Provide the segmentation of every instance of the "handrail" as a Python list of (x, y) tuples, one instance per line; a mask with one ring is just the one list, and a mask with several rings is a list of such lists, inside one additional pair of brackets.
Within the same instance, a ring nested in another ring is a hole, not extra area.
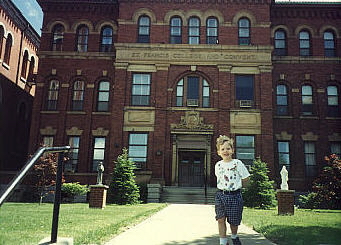
[(15, 177), (8, 185), (3, 193), (0, 198), (0, 206), (2, 205), (12, 192), (22, 180), (26, 175), (27, 173), (39, 158), (43, 153), (48, 152), (55, 152), (53, 153), (62, 152), (66, 152), (70, 150), (70, 146), (63, 146), (61, 147), (40, 147), (35, 153), (26, 163), (24, 166), (18, 173)]

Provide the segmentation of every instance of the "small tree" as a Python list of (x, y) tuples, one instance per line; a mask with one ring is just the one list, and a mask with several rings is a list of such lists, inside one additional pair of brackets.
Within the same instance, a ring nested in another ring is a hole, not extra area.
[(341, 161), (335, 153), (330, 156), (325, 158), (327, 165), (323, 169), (318, 178), (314, 181), (313, 186), (313, 190), (316, 194), (316, 197), (319, 202), (321, 208), (336, 209), (341, 209)]
[(115, 163), (115, 167), (113, 173), (112, 182), (110, 185), (109, 194), (108, 198), (110, 202), (123, 205), (126, 204), (135, 204), (139, 203), (139, 199), (140, 195), (139, 193), (139, 189), (135, 181), (135, 176), (134, 172), (135, 166), (134, 162), (128, 158), (128, 150), (124, 148), (123, 150), (123, 154), (119, 155)]
[(251, 166), (250, 174), (251, 174), (248, 186), (246, 188), (243, 194), (244, 202), (245, 206), (258, 208), (267, 209), (276, 205), (276, 200), (275, 191), (273, 187), (274, 181), (269, 180), (268, 173), (269, 171), (265, 162), (262, 162), (259, 158), (254, 161), (252, 168)]
[[(40, 157), (39, 159), (35, 165), (33, 167), (33, 174), (32, 183), (37, 189), (39, 196), (39, 204), (41, 204), (43, 199), (47, 194), (52, 192), (51, 187), (55, 185), (56, 181), (57, 166), (57, 162), (58, 154), (47, 153)], [(64, 177), (62, 177), (62, 182), (64, 182)]]

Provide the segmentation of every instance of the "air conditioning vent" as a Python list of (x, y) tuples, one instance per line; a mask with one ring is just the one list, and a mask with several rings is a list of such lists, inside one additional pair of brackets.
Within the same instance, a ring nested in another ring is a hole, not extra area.
[(239, 103), (240, 108), (251, 108), (253, 103), (253, 101), (251, 100), (240, 100)]
[(197, 103), (199, 103), (198, 99), (187, 99), (187, 106), (197, 107), (199, 104)]

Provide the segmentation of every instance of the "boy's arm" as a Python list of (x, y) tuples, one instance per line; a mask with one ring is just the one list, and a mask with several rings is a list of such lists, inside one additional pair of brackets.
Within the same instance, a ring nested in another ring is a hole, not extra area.
[(243, 188), (248, 187), (250, 182), (249, 181), (249, 177), (242, 179), (242, 186)]

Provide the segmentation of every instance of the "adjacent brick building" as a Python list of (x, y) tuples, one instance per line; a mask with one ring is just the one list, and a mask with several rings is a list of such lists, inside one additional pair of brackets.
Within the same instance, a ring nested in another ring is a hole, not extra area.
[(104, 163), (107, 182), (114, 167), (114, 162), (124, 147), (128, 148), (130, 157), (136, 162), (139, 180), (167, 185), (194, 186), (215, 185), (214, 164), (219, 159), (216, 153), (215, 139), (222, 133), (235, 138), (236, 156), (250, 166), (253, 159), (259, 157), (269, 165), (271, 178), (278, 180), (280, 168), (285, 164), (289, 170), (289, 187), (301, 191), (309, 190), (311, 181), (324, 163), (323, 157), (331, 152), (340, 153), (341, 143), (340, 113), (341, 73), (341, 4), (308, 4), (278, 3), (268, 0), (66, 0), (37, 0), (44, 11), (36, 95), (33, 107), (30, 152), (35, 151), (40, 143), (57, 146), (70, 144), (73, 148), (70, 161), (65, 167), (66, 180), (94, 184), (96, 180), (96, 169), (99, 161)]
[(0, 174), (1, 184), (7, 182), (9, 177), (22, 167), (27, 159), (31, 117), (33, 101), (33, 97), (35, 92), (35, 86), (33, 86), (34, 76), (38, 68), (38, 58), (37, 53), (40, 41), (40, 37), (34, 29), (10, 0), (4, 0), (0, 2)]

